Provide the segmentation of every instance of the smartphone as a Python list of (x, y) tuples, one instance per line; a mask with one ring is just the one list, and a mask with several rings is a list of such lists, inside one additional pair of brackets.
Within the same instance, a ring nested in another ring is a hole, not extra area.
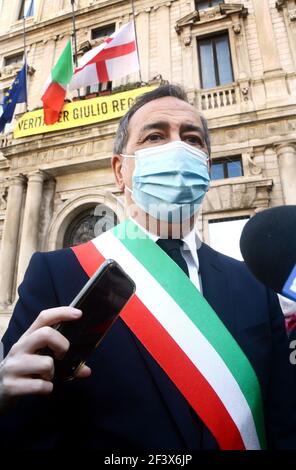
[(106, 333), (117, 318), (120, 312), (136, 290), (136, 286), (133, 280), (128, 276), (117, 262), (111, 259), (107, 259), (99, 268), (69, 305), (82, 310), (82, 317), (78, 320), (66, 322), (62, 322), (54, 327), (69, 340), (71, 346), (62, 360), (54, 359), (55, 371), (55, 379), (69, 380), (73, 379), (76, 372), (82, 366), (89, 355), (99, 344)]

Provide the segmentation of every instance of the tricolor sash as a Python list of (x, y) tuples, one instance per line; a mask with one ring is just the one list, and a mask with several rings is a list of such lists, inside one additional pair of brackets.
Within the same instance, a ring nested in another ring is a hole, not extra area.
[(262, 449), (266, 447), (261, 391), (257, 376), (247, 357), (213, 309), (178, 265), (131, 220), (127, 220), (89, 242), (72, 248), (79, 262), (87, 275), (91, 277), (101, 263), (110, 258), (115, 259), (136, 283), (136, 293), (125, 306), (120, 315), (122, 319), (162, 368), (215, 437), (221, 449), (227, 450)]

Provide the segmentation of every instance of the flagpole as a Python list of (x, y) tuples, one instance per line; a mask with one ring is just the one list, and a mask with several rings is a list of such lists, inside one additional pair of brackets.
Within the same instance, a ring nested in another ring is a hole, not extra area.
[[(77, 44), (76, 28), (75, 17), (75, 12), (74, 8), (75, 0), (71, 0), (72, 12), (72, 16), (73, 32), (72, 36), (74, 44), (74, 60), (75, 66), (77, 69), (78, 65)], [(77, 90), (78, 94), (78, 97), (80, 97), (80, 89)]]
[(137, 32), (135, 16), (134, 1), (135, 0), (131, 0), (132, 12), (134, 24), (135, 34), (135, 38), (136, 42), (137, 52), (139, 64), (139, 76), (141, 84), (142, 84), (141, 66), (139, 58), (138, 40), (137, 36)]
[(25, 107), (26, 113), (28, 110), (28, 97), (27, 78), (27, 61), (26, 42), (26, 24), (25, 26), (26, 20), (26, 13), (24, 8), (23, 25), (23, 34), (24, 52), (24, 57), (25, 73), (26, 91), (26, 98)]

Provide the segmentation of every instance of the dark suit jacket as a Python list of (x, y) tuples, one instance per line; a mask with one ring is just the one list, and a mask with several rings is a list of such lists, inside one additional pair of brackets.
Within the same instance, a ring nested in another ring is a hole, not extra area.
[[(87, 362), (92, 369), (91, 377), (57, 385), (49, 397), (23, 397), (15, 408), (0, 418), (0, 445), (14, 448), (39, 449), (68, 448), (161, 450), (216, 449), (217, 445), (214, 439), (167, 376), (120, 319), (113, 326)], [(220, 254), (203, 244), (198, 252), (204, 295), (247, 355), (257, 374), (262, 390), (269, 448), (296, 448), (296, 398), (293, 368), (289, 362), (289, 352), (282, 314), (276, 296), (255, 280), (243, 263)], [(37, 253), (33, 256), (23, 282), (19, 289), (19, 300), (3, 340), (6, 354), (43, 309), (69, 304), (88, 279), (70, 248), (48, 253)]]

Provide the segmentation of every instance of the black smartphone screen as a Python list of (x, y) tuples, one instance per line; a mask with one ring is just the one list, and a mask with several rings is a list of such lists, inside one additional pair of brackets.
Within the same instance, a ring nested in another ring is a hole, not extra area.
[(112, 324), (116, 319), (124, 306), (135, 291), (135, 284), (119, 265), (115, 260), (107, 260), (92, 277), (71, 304), (71, 306), (82, 310), (82, 317), (78, 320), (71, 322), (64, 322), (57, 326), (57, 330), (61, 332), (70, 342), (70, 347), (66, 354), (62, 360), (55, 359), (55, 378), (71, 379), (76, 371), (85, 361), (87, 357), (99, 343)]

